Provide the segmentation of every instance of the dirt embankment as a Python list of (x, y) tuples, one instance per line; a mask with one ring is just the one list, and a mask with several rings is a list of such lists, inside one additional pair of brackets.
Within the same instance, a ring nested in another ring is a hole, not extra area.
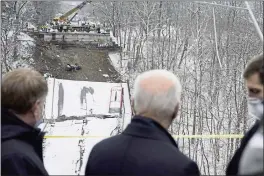
[[(77, 80), (89, 81), (102, 82), (121, 82), (119, 75), (114, 68), (110, 63), (108, 59), (108, 50), (102, 50), (94, 48), (84, 47), (77, 47), (79, 46), (71, 47), (64, 47), (57, 45), (50, 44), (46, 44), (42, 43), (42, 44), (37, 45), (34, 57), (35, 63), (33, 66), (39, 71), (44, 74), (44, 73), (48, 73), (52, 74), (56, 78), (60, 79)], [(65, 68), (67, 64), (75, 64), (75, 63), (79, 64), (83, 69), (76, 71), (66, 71)]]

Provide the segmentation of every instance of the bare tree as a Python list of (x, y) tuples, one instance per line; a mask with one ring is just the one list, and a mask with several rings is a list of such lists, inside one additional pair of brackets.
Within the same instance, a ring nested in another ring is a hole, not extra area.
[[(119, 37), (123, 47), (124, 52), (122, 54), (128, 58), (134, 65), (135, 74), (150, 69), (161, 68), (171, 70), (180, 76), (184, 91), (182, 99), (182, 103), (180, 115), (170, 129), (171, 134), (242, 134), (249, 126), (249, 120), (247, 117), (247, 110), (246, 93), (241, 76), (243, 68), (244, 68), (248, 57), (260, 53), (263, 45), (259, 39), (248, 13), (243, 2), (230, 1), (226, 2), (220, 1), (217, 6), (213, 6), (209, 3), (181, 2), (115, 2), (115, 11), (111, 10), (114, 4), (109, 5), (104, 2), (104, 14), (109, 14), (103, 18), (110, 20), (108, 21), (115, 25), (116, 37)], [(239, 139), (177, 139), (185, 153), (192, 158), (197, 161), (203, 174), (208, 175), (223, 174), (226, 166), (238, 145), (240, 141)], [(251, 4), (258, 23), (263, 27), (263, 7), (262, 2), (255, 2)], [(241, 8), (227, 8), (232, 6)]]
[[(1, 33), (1, 41), (2, 61), (2, 65), (5, 71), (9, 71), (14, 67), (13, 63), (22, 59), (19, 53), (19, 49), (22, 45), (22, 43), (19, 38), (19, 37), (26, 28), (26, 23), (30, 22), (37, 25), (44, 23), (45, 20), (49, 19), (53, 16), (55, 12), (56, 6), (53, 5), (57, 3), (45, 2), (47, 3), (38, 4), (38, 2), (18, 1), (2, 1), (1, 3), (2, 11), (1, 16), (2, 20)], [(37, 23), (35, 19), (38, 19), (41, 17), (42, 21)], [(42, 13), (38, 13), (38, 8), (42, 8)], [(33, 50), (33, 47), (29, 47), (30, 50)], [(51, 9), (53, 9), (53, 13), (50, 13)]]

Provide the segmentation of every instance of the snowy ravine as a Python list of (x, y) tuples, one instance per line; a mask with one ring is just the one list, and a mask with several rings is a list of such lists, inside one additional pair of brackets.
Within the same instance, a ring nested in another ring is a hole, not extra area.
[[(95, 82), (80, 81), (60, 80), (61, 79), (48, 78), (49, 93), (46, 99), (44, 115), (46, 122), (39, 126), (46, 132), (46, 138), (43, 145), (44, 151), (44, 163), (50, 175), (84, 175), (86, 164), (91, 150), (94, 145), (100, 141), (108, 137), (117, 133), (117, 128), (124, 129), (131, 119), (131, 108), (127, 84), (125, 83), (117, 83)], [(112, 115), (109, 111), (111, 92), (112, 89), (120, 86), (124, 88), (124, 93), (123, 114), (121, 118), (102, 118), (101, 115)], [(69, 119), (69, 117), (78, 117), (74, 119)]]

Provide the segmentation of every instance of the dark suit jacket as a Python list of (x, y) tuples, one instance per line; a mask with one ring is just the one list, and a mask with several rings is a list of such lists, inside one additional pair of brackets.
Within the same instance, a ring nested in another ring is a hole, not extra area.
[(122, 134), (103, 140), (94, 146), (90, 154), (86, 168), (85, 175), (122, 175), (163, 176), (175, 176), (200, 175), (199, 170), (196, 163), (180, 152), (175, 141), (169, 133), (158, 123), (148, 118), (136, 116), (124, 131)]
[(236, 151), (234, 155), (229, 163), (226, 171), (226, 175), (237, 175), (238, 173), (238, 169), (241, 157), (244, 150), (249, 141), (255, 133), (259, 127), (261, 122), (257, 121), (250, 130), (246, 133), (244, 137), (242, 138), (241, 143), (239, 147)]

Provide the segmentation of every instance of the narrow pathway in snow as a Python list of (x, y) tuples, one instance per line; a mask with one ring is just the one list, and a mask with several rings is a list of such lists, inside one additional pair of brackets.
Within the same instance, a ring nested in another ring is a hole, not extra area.
[[(85, 151), (85, 138), (81, 139), (80, 138), (78, 145), (79, 149), (80, 157), (77, 161), (76, 163), (75, 172), (77, 175), (81, 175), (81, 170), (84, 163), (83, 164), (83, 159)], [(81, 136), (84, 136), (89, 134), (89, 129), (87, 127), (89, 126), (87, 126), (89, 122), (89, 120), (87, 120), (83, 123), (81, 131)]]
[[(48, 136), (52, 136), (53, 134), (53, 125), (49, 124), (46, 124), (46, 126), (44, 130), (46, 132), (48, 132), (44, 135)], [(45, 159), (46, 150), (50, 145), (50, 140), (44, 139), (43, 142), (43, 156)]]

